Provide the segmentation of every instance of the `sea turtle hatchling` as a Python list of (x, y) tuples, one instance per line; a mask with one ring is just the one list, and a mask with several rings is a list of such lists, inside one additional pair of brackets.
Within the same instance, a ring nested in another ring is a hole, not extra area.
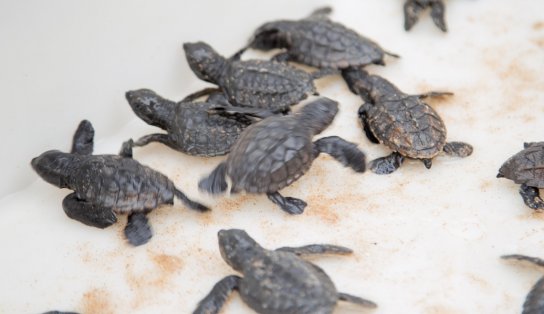
[[(126, 92), (126, 98), (135, 114), (148, 124), (164, 129), (167, 133), (157, 133), (144, 136), (133, 143), (134, 146), (143, 146), (153, 142), (159, 142), (173, 149), (190, 155), (210, 157), (227, 154), (243, 130), (254, 121), (243, 115), (229, 115), (209, 114), (209, 110), (221, 104), (227, 103), (225, 98), (223, 102), (214, 101), (196, 102), (181, 101), (177, 103), (166, 99), (158, 95), (154, 91), (147, 89), (140, 89)], [(218, 97), (225, 97), (220, 93)], [(218, 98), (215, 94), (213, 100)]]
[(544, 142), (524, 143), (524, 149), (508, 159), (500, 168), (497, 177), (501, 178), (503, 177), (512, 180), (516, 183), (521, 184), (519, 192), (527, 206), (535, 210), (540, 212), (544, 210), (544, 202), (540, 196), (539, 189), (544, 188)]
[(243, 277), (233, 275), (225, 277), (214, 286), (211, 291), (199, 304), (193, 314), (213, 314), (218, 313), (232, 291), (237, 289), (243, 301), (256, 312), (266, 314), (331, 314), (339, 300), (346, 301), (370, 308), (378, 307), (375, 303), (356, 296), (338, 292), (328, 275), (319, 267), (305, 260), (300, 256), (307, 255), (330, 254), (339, 254), (343, 255), (353, 253), (350, 249), (336, 245), (318, 244), (299, 247), (285, 247), (274, 250), (268, 250), (262, 247), (248, 235), (245, 231), (236, 229), (218, 231), (220, 253), (224, 260), (235, 270), (243, 274)]
[[(527, 296), (523, 306), (522, 314), (540, 314), (544, 313), (544, 275), (536, 282)], [(538, 258), (521, 255), (505, 255), (500, 257), (503, 259), (512, 259), (529, 262), (537, 266), (544, 267), (544, 260)]]
[(329, 7), (324, 7), (316, 10), (308, 17), (298, 20), (281, 20), (265, 23), (256, 30), (249, 42), (248, 47), (265, 51), (278, 48), (286, 50), (272, 58), (279, 61), (292, 61), (320, 68), (326, 68), (343, 69), (349, 67), (358, 67), (373, 64), (384, 65), (384, 55), (398, 57), (398, 55), (385, 51), (376, 43), (341, 24), (332, 21), (327, 17), (333, 10)]
[(121, 214), (128, 214), (128, 222), (124, 232), (129, 242), (135, 246), (146, 244), (153, 235), (146, 216), (149, 212), (163, 204), (172, 204), (175, 196), (190, 208), (202, 212), (209, 209), (205, 206), (191, 200), (182, 192), (175, 187), (172, 181), (162, 174), (132, 159), (132, 153), (130, 145), (124, 144), (120, 155), (92, 155), (93, 147), (94, 129), (89, 121), (83, 120), (79, 125), (74, 137), (71, 153), (67, 153), (56, 150), (50, 150), (33, 159), (31, 163), (34, 170), (47, 182), (61, 188), (67, 188), (75, 191), (63, 199), (63, 208), (68, 217), (79, 221), (87, 225), (105, 229), (117, 221), (116, 213)]
[(227, 186), (226, 175), (232, 181), (231, 192), (235, 193), (243, 190), (252, 193), (266, 193), (269, 199), (290, 214), (301, 214), (307, 204), (298, 198), (284, 197), (277, 191), (289, 185), (303, 175), (310, 167), (314, 159), (321, 153), (329, 154), (345, 166), (349, 166), (357, 172), (363, 172), (365, 168), (365, 154), (354, 145), (336, 136), (324, 137), (312, 143), (312, 137), (324, 130), (333, 120), (338, 110), (338, 103), (326, 98), (321, 98), (306, 105), (300, 110), (294, 114), (285, 116), (273, 116), (251, 125), (242, 133), (239, 139), (232, 148), (225, 162), (220, 163), (210, 175), (199, 182), (199, 188), (213, 194), (225, 193)]
[(427, 169), (431, 168), (432, 158), (443, 152), (449, 155), (460, 157), (466, 157), (472, 154), (473, 149), (471, 145), (461, 142), (452, 142), (446, 143), (446, 128), (443, 121), (434, 109), (421, 100), (426, 97), (452, 95), (446, 92), (431, 92), (419, 95), (409, 95), (404, 93), (384, 78), (374, 75), (369, 75), (364, 69), (348, 69), (342, 73), (352, 92), (361, 96), (365, 102), (359, 109), (358, 113), (366, 135), (372, 143), (383, 143), (394, 151), (391, 155), (371, 161), (368, 167), (377, 174), (390, 174), (400, 167), (405, 157), (421, 160)]
[[(195, 74), (202, 80), (218, 85), (225, 94), (232, 105), (268, 109), (280, 112), (288, 111), (290, 106), (296, 104), (311, 94), (317, 95), (313, 80), (327, 74), (331, 74), (331, 71), (317, 71), (311, 74), (291, 66), (285, 63), (266, 60), (240, 60), (242, 50), (228, 59), (221, 56), (208, 44), (201, 42), (187, 43), (183, 45), (188, 63)], [(185, 98), (188, 100), (192, 100), (216, 89), (205, 89)]]
[(431, 8), (431, 16), (434, 23), (438, 28), (444, 32), (447, 32), (447, 28), (445, 20), (445, 5), (443, 0), (407, 0), (404, 5), (404, 27), (406, 31), (409, 31), (417, 22), (422, 11), (429, 7)]

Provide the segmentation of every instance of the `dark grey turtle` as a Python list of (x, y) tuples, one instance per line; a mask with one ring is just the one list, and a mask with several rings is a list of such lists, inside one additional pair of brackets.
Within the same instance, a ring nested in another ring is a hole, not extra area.
[[(523, 306), (522, 314), (540, 314), (544, 313), (544, 275), (536, 282), (527, 296)], [(522, 261), (526, 261), (538, 266), (544, 267), (544, 260), (538, 258), (520, 255), (506, 255), (500, 257), (503, 259), (513, 259)]]
[(404, 16), (405, 20), (404, 25), (405, 30), (408, 31), (415, 25), (419, 18), (420, 13), (427, 8), (431, 8), (431, 16), (435, 25), (444, 32), (447, 32), (447, 28), (445, 20), (445, 5), (443, 0), (407, 0), (404, 5)]
[(199, 304), (193, 314), (213, 314), (218, 313), (232, 291), (237, 290), (245, 303), (258, 313), (269, 314), (321, 314), (332, 313), (339, 300), (351, 302), (365, 307), (374, 308), (378, 306), (374, 303), (356, 296), (338, 292), (328, 275), (319, 267), (303, 259), (300, 255), (337, 254), (343, 255), (353, 253), (350, 249), (339, 246), (324, 244), (318, 244), (299, 247), (286, 247), (273, 250), (268, 250), (262, 247), (256, 242), (243, 230), (233, 229), (219, 231), (218, 236), (221, 255), (226, 262), (235, 270), (243, 274), (243, 278), (236, 275), (227, 276), (217, 283), (206, 297)]
[(343, 75), (352, 92), (361, 96), (365, 102), (359, 109), (359, 116), (367, 136), (372, 143), (383, 143), (394, 151), (391, 155), (371, 161), (369, 169), (378, 174), (388, 174), (394, 172), (402, 163), (405, 157), (422, 160), (427, 169), (432, 166), (432, 158), (442, 152), (452, 156), (465, 157), (470, 156), (473, 150), (471, 145), (461, 142), (452, 142), (446, 143), (446, 128), (438, 113), (421, 100), (426, 97), (450, 95), (452, 93), (440, 92), (431, 92), (419, 95), (411, 95), (405, 94), (388, 81), (376, 75), (370, 75), (362, 69), (351, 69), (343, 71)]
[[(195, 74), (201, 79), (219, 86), (227, 96), (230, 103), (234, 105), (283, 111), (289, 110), (289, 106), (296, 104), (311, 94), (317, 94), (313, 80), (331, 72), (325, 71), (320, 71), (310, 74), (280, 62), (264, 60), (254, 60), (240, 61), (240, 55), (243, 50), (228, 59), (221, 56), (208, 44), (201, 42), (187, 43), (183, 45), (189, 65)], [(198, 92), (193, 95), (200, 96), (214, 89), (205, 89), (204, 93)], [(187, 99), (191, 100), (195, 97), (191, 94)]]
[(102, 228), (108, 227), (117, 221), (116, 214), (129, 214), (125, 234), (129, 242), (135, 246), (145, 244), (151, 238), (152, 234), (146, 215), (154, 209), (164, 204), (173, 204), (174, 197), (178, 197), (187, 207), (201, 212), (209, 209), (205, 206), (191, 200), (183, 193), (175, 187), (172, 181), (162, 174), (132, 159), (131, 145), (124, 144), (120, 155), (91, 155), (93, 148), (94, 129), (89, 121), (83, 120), (80, 124), (74, 136), (72, 150), (69, 154), (56, 150), (50, 150), (33, 159), (31, 163), (34, 170), (47, 182), (61, 188), (67, 188), (74, 191), (63, 200), (63, 208), (68, 217), (79, 221), (87, 225)]
[(248, 127), (242, 134), (228, 156), (226, 161), (221, 163), (210, 175), (199, 182), (199, 188), (213, 194), (217, 194), (227, 191), (226, 175), (232, 182), (231, 192), (235, 193), (243, 190), (252, 193), (266, 193), (269, 199), (290, 214), (301, 214), (306, 206), (305, 202), (299, 199), (288, 197), (283, 197), (278, 191), (301, 177), (310, 167), (314, 159), (321, 153), (327, 153), (346, 166), (350, 167), (358, 172), (363, 172), (365, 168), (365, 155), (355, 145), (335, 136), (326, 137), (313, 142), (312, 137), (324, 130), (333, 120), (338, 110), (338, 103), (329, 99), (321, 98), (306, 105), (294, 115), (269, 117)]
[[(151, 90), (145, 89), (126, 92), (126, 98), (135, 114), (147, 123), (166, 130), (167, 134), (158, 133), (145, 136), (134, 142), (134, 146), (143, 146), (153, 142), (160, 142), (176, 150), (190, 155), (210, 157), (227, 154), (243, 130), (252, 123), (251, 119), (242, 115), (229, 115), (209, 114), (209, 110), (227, 102), (220, 102), (215, 95), (212, 101), (198, 102), (188, 102), (182, 101), (177, 103), (161, 97)], [(219, 97), (224, 97), (221, 93)]]
[(249, 47), (260, 50), (269, 50), (279, 48), (286, 50), (273, 58), (279, 61), (292, 61), (320, 68), (326, 68), (343, 69), (349, 67), (357, 67), (372, 64), (384, 65), (384, 54), (397, 57), (398, 55), (385, 51), (376, 43), (341, 24), (332, 21), (327, 17), (333, 10), (329, 7), (323, 7), (316, 10), (309, 16), (300, 20), (281, 20), (265, 23), (256, 30), (248, 45)]
[(503, 177), (512, 180), (516, 183), (521, 184), (519, 192), (527, 206), (539, 212), (544, 211), (544, 202), (540, 196), (539, 189), (544, 188), (544, 142), (524, 143), (524, 149), (508, 159), (500, 168), (497, 177), (501, 178)]

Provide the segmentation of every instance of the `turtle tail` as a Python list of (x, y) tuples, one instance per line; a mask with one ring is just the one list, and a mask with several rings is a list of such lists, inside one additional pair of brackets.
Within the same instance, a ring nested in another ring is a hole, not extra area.
[(174, 195), (180, 200), (188, 207), (191, 209), (201, 212), (205, 212), (210, 210), (209, 208), (204, 205), (194, 201), (188, 198), (183, 192), (176, 188), (174, 190)]
[(199, 185), (199, 189), (207, 192), (213, 194), (218, 194), (223, 193), (227, 190), (226, 173), (226, 163), (222, 162), (211, 172), (209, 176), (200, 180)]

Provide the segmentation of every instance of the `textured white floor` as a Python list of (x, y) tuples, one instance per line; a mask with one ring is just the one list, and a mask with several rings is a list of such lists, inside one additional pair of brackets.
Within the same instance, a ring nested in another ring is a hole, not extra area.
[[(87, 227), (64, 216), (60, 203), (68, 191), (59, 190), (38, 179), (29, 166), (30, 158), (52, 147), (67, 150), (78, 121), (86, 116), (96, 124), (96, 153), (116, 153), (123, 140), (156, 131), (135, 118), (123, 98), (125, 90), (147, 87), (175, 100), (202, 86), (186, 66), (180, 45), (184, 41), (205, 40), (227, 56), (240, 47), (259, 24), (272, 19), (303, 17), (325, 1), (262, 1), (257, 5), (252, 1), (182, 3), (177, 1), (121, 2), (114, 4), (104, 1), (82, 4), (58, 1), (2, 4), (2, 31), (12, 34), (1, 59), (7, 66), (2, 79), (4, 105), (2, 140), (4, 145), (2, 190), (4, 194), (31, 182), (30, 186), (0, 198), (0, 313), (37, 313), (53, 309), (78, 311), (82, 313), (189, 313), (219, 279), (233, 272), (219, 256), (216, 233), (220, 228), (241, 227), (267, 248), (325, 242), (348, 246), (356, 250), (354, 256), (312, 258), (331, 275), (339, 290), (368, 298), (380, 304), (375, 313), (517, 313), (532, 284), (543, 274), (541, 270), (499, 260), (501, 254), (518, 253), (544, 257), (544, 216), (525, 207), (513, 182), (494, 178), (501, 163), (522, 148), (523, 141), (544, 141), (544, 2), (527, 0), (449, 0), (447, 9), (448, 35), (439, 32), (426, 14), (409, 34), (402, 29), (401, 1), (335, 1), (333, 18), (378, 41), (384, 48), (402, 55), (401, 60), (387, 59), (388, 67), (370, 67), (369, 71), (385, 76), (404, 91), (416, 93), (432, 89), (453, 91), (456, 95), (448, 100), (430, 102), (443, 118), (448, 128), (448, 139), (470, 142), (476, 149), (471, 157), (462, 160), (440, 155), (428, 171), (420, 162), (408, 161), (394, 175), (355, 174), (324, 155), (316, 160), (310, 172), (282, 193), (305, 199), (309, 204), (303, 216), (287, 216), (261, 195), (211, 199), (197, 191), (196, 185), (222, 158), (203, 159), (183, 155), (157, 144), (135, 151), (135, 158), (169, 175), (185, 193), (214, 207), (210, 214), (195, 214), (177, 203), (173, 208), (163, 207), (149, 216), (156, 235), (145, 247), (132, 248), (125, 243), (122, 233), (126, 218), (104, 231)], [(371, 159), (388, 154), (387, 149), (367, 141), (355, 116), (361, 101), (350, 93), (337, 76), (318, 81), (319, 92), (340, 102), (341, 109), (332, 126), (321, 135), (337, 135), (358, 143)], [(251, 313), (235, 292), (222, 313)], [(356, 313), (362, 309), (342, 303), (335, 313)]]

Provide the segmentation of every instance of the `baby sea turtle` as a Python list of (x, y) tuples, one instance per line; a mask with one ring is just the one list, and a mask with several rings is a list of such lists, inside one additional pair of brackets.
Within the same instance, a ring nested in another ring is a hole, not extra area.
[[(523, 309), (522, 314), (540, 314), (544, 313), (544, 275), (536, 282), (527, 296), (525, 301), (523, 305)], [(522, 261), (526, 261), (541, 267), (544, 267), (544, 260), (538, 258), (520, 255), (505, 255), (500, 258), (507, 259), (513, 259)]]
[(422, 160), (427, 169), (432, 166), (432, 159), (442, 151), (449, 155), (460, 157), (466, 157), (472, 154), (473, 149), (471, 145), (461, 142), (452, 142), (446, 143), (446, 128), (438, 113), (421, 100), (426, 97), (450, 95), (452, 93), (440, 92), (431, 92), (419, 95), (411, 95), (405, 94), (388, 81), (376, 75), (370, 75), (362, 69), (348, 69), (342, 73), (352, 92), (361, 96), (365, 102), (359, 109), (358, 113), (366, 135), (372, 143), (383, 143), (394, 151), (391, 155), (371, 161), (369, 166), (372, 171), (378, 174), (390, 174), (400, 167), (405, 157)]
[(544, 210), (544, 202), (540, 196), (539, 189), (544, 188), (544, 142), (524, 143), (524, 149), (508, 159), (500, 168), (497, 177), (500, 178), (504, 177), (522, 185), (519, 192), (527, 206), (535, 210), (540, 212)]
[(324, 130), (333, 120), (338, 110), (338, 103), (329, 99), (321, 98), (306, 105), (295, 114), (286, 116), (272, 116), (250, 126), (242, 133), (239, 139), (232, 148), (227, 160), (219, 165), (210, 175), (199, 182), (199, 188), (213, 194), (223, 193), (227, 188), (226, 175), (232, 182), (231, 192), (235, 193), (244, 190), (250, 193), (266, 193), (269, 199), (289, 214), (301, 214), (307, 204), (298, 198), (284, 197), (277, 191), (289, 185), (303, 175), (310, 167), (314, 159), (321, 153), (329, 154), (344, 165), (350, 167), (358, 172), (363, 172), (365, 168), (365, 154), (354, 145), (336, 136), (324, 137), (312, 143), (312, 137)]
[(269, 50), (279, 48), (286, 50), (273, 58), (279, 61), (292, 61), (320, 68), (326, 68), (343, 69), (349, 67), (357, 67), (372, 64), (384, 65), (384, 54), (397, 57), (398, 55), (385, 51), (377, 44), (371, 40), (362, 36), (341, 24), (332, 21), (327, 17), (333, 10), (329, 7), (324, 7), (316, 10), (309, 16), (300, 20), (282, 20), (265, 23), (256, 30), (248, 46), (260, 50)]
[[(244, 61), (240, 60), (242, 50), (228, 59), (221, 56), (208, 44), (201, 42), (187, 43), (183, 45), (189, 65), (195, 74), (202, 80), (218, 85), (228, 98), (229, 102), (234, 105), (267, 109), (281, 111), (288, 111), (290, 106), (296, 104), (311, 94), (317, 94), (313, 80), (332, 72), (326, 71), (318, 71), (311, 74), (280, 62), (264, 60), (250, 60)], [(203, 96), (203, 92), (198, 92), (186, 98), (192, 100), (194, 95)], [(208, 92), (214, 89), (206, 89), (203, 91)]]
[[(143, 146), (153, 142), (160, 142), (178, 151), (197, 156), (215, 156), (227, 154), (243, 130), (252, 123), (252, 120), (242, 115), (230, 115), (208, 114), (210, 109), (226, 102), (221, 103), (217, 101), (193, 102), (182, 101), (177, 103), (161, 97), (151, 90), (147, 89), (126, 92), (126, 98), (135, 114), (147, 123), (166, 130), (167, 134), (156, 133), (145, 136), (134, 142), (134, 146)], [(218, 96), (225, 98), (222, 94)], [(217, 95), (212, 99), (217, 99)]]
[(146, 214), (163, 204), (173, 204), (174, 196), (183, 201), (185, 205), (192, 209), (203, 212), (209, 209), (205, 206), (191, 200), (183, 193), (175, 187), (172, 181), (162, 174), (132, 159), (132, 152), (129, 144), (124, 144), (120, 155), (92, 155), (93, 147), (94, 129), (89, 121), (83, 119), (75, 133), (71, 153), (66, 153), (56, 150), (50, 150), (33, 159), (31, 164), (35, 171), (47, 182), (61, 188), (67, 188), (74, 191), (63, 200), (63, 208), (68, 217), (79, 221), (87, 225), (102, 228), (108, 227), (117, 221), (116, 214), (129, 214), (127, 226), (124, 231), (129, 242), (135, 246), (144, 244), (151, 238), (152, 233)]
[(338, 300), (347, 301), (371, 308), (375, 308), (377, 304), (364, 299), (337, 291), (333, 283), (326, 273), (319, 267), (303, 259), (300, 255), (335, 254), (351, 254), (352, 250), (340, 246), (324, 244), (318, 244), (299, 247), (285, 247), (274, 250), (268, 250), (262, 247), (256, 242), (243, 230), (233, 229), (218, 231), (220, 253), (224, 260), (235, 270), (242, 273), (243, 277), (233, 275), (225, 277), (214, 286), (211, 291), (199, 304), (193, 314), (211, 314), (218, 313), (232, 291), (237, 289), (246, 304), (258, 313), (275, 314), (295, 313), (300, 314), (319, 314), (332, 313)]
[(431, 8), (431, 16), (435, 25), (444, 32), (447, 32), (447, 28), (445, 20), (445, 5), (443, 0), (407, 0), (404, 5), (404, 16), (405, 20), (404, 27), (407, 32), (415, 25), (418, 20), (420, 13), (427, 8)]

